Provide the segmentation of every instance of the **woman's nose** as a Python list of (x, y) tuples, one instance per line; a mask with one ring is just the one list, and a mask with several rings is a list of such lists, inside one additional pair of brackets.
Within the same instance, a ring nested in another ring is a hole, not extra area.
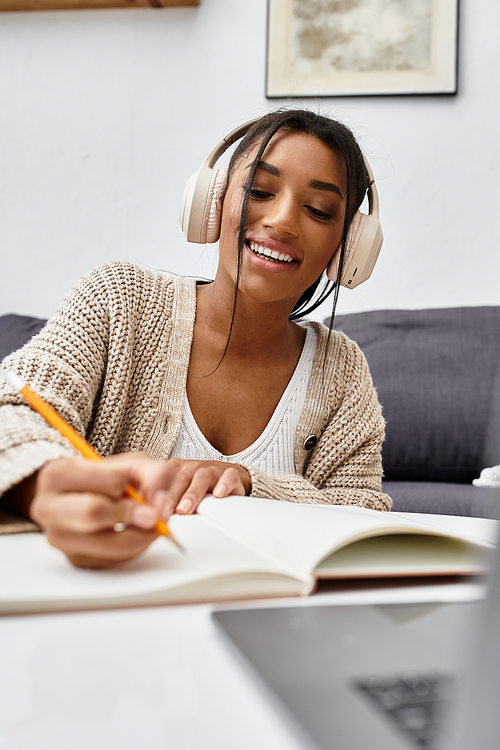
[(263, 220), (264, 225), (273, 229), (279, 235), (288, 235), (297, 236), (299, 229), (298, 222), (297, 209), (292, 200), (286, 197), (281, 197), (274, 200), (268, 205), (268, 209)]

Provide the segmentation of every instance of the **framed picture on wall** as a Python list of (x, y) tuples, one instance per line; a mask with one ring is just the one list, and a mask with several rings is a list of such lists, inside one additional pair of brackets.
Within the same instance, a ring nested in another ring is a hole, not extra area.
[(455, 94), (457, 90), (457, 56), (458, 0), (268, 0), (268, 24), (266, 97), (271, 98), (380, 95)]

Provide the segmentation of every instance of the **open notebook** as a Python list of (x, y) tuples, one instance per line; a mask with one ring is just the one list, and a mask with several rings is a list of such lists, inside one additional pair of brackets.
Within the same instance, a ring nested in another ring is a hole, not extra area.
[(357, 507), (295, 504), (250, 497), (213, 498), (207, 496), (194, 516), (174, 516), (170, 522), (173, 533), (186, 549), (184, 555), (165, 538), (160, 538), (138, 559), (112, 569), (97, 571), (74, 568), (59, 551), (51, 547), (42, 534), (21, 534), (0, 537), (0, 613), (205, 601), (259, 597), (306, 595), (314, 591), (318, 578), (336, 578), (462, 574), (482, 573), (486, 570), (497, 528), (495, 521), (419, 514), (400, 514), (373, 511)]

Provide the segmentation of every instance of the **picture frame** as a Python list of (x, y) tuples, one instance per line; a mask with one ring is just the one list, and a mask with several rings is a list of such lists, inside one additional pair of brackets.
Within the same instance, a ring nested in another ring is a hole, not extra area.
[(328, 0), (268, 0), (266, 97), (270, 99), (349, 96), (441, 94), (454, 95), (457, 91), (458, 29), (458, 0)]

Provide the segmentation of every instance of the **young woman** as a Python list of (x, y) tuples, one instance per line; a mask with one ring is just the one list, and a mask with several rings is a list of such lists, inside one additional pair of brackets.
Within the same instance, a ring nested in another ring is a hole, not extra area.
[[(338, 279), (342, 271), (348, 230), (370, 184), (363, 156), (351, 132), (339, 123), (305, 110), (290, 110), (266, 115), (253, 125), (237, 147), (229, 165), (227, 187), (222, 191), (218, 271), (213, 282), (205, 284), (144, 270), (120, 261), (95, 268), (72, 289), (42, 332), (4, 362), (4, 367), (18, 372), (107, 459), (98, 465), (76, 457), (71, 447), (7, 386), (1, 385), (0, 489), (5, 505), (29, 515), (77, 566), (99, 567), (134, 558), (155, 538), (154, 527), (159, 516), (194, 512), (205, 494), (263, 496), (291, 502), (350, 504), (387, 510), (391, 500), (381, 492), (381, 447), (385, 425), (365, 360), (355, 343), (318, 323), (297, 323), (295, 319), (312, 310), (334, 289), (324, 273), (334, 257), (339, 259)], [(131, 482), (151, 503), (141, 506), (124, 497), (124, 487)]]

